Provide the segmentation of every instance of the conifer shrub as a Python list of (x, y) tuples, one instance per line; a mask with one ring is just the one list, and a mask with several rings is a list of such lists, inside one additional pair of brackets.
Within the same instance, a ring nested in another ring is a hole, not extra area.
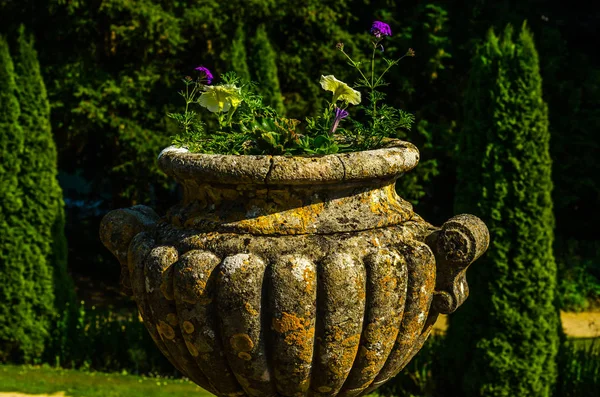
[(249, 81), (251, 80), (248, 64), (248, 60), (246, 48), (246, 34), (244, 29), (244, 25), (240, 23), (237, 27), (233, 39), (230, 52), (231, 52), (229, 62), (231, 66), (231, 70), (237, 74), (242, 80)]
[(472, 213), (482, 218), (490, 230), (491, 242), (487, 254), (470, 269), (468, 277), (471, 294), (464, 307), (451, 316), (447, 339), (443, 388), (450, 395), (475, 396), (550, 396), (556, 383), (557, 373), (556, 358), (559, 341), (559, 316), (555, 307), (556, 267), (552, 249), (554, 224), (551, 196), (551, 160), (549, 154), (548, 110), (542, 98), (542, 82), (539, 71), (539, 62), (532, 35), (525, 23), (515, 40), (509, 25), (500, 37), (490, 31), (474, 57), (465, 102), (465, 124), (460, 137), (458, 176), (455, 211)]
[(15, 78), (17, 85), (17, 93), (21, 110), (19, 121), (24, 133), (24, 153), (22, 161), (22, 171), (19, 176), (19, 183), (24, 192), (24, 216), (37, 232), (33, 241), (41, 250), (46, 262), (40, 262), (39, 266), (47, 266), (52, 276), (53, 299), (46, 302), (51, 317), (51, 339), (47, 344), (46, 356), (57, 349), (64, 349), (69, 337), (67, 325), (75, 315), (75, 297), (73, 283), (67, 271), (67, 245), (64, 229), (65, 220), (63, 195), (57, 179), (57, 152), (52, 133), (50, 118), (50, 107), (35, 48), (33, 37), (21, 26), (12, 52), (15, 66)]
[(25, 215), (38, 231), (39, 239), (37, 243), (44, 248), (44, 255), (48, 264), (52, 269), (56, 299), (60, 302), (55, 302), (58, 309), (62, 311), (68, 302), (73, 303), (74, 298), (72, 282), (67, 272), (67, 258), (66, 239), (64, 233), (64, 206), (62, 190), (57, 179), (57, 152), (51, 129), (50, 116), (50, 107), (32, 36), (26, 33), (24, 27), (21, 26), (14, 52), (17, 91), (21, 112), (20, 122), (25, 136), (24, 145), (23, 168), (19, 178), (19, 183), (27, 193), (24, 197), (24, 207), (27, 212)]
[(2, 303), (0, 307), (0, 360), (29, 361), (40, 358), (53, 335), (57, 334), (56, 326), (67, 313), (68, 301), (73, 301), (73, 287), (66, 269), (66, 243), (63, 230), (64, 220), (62, 193), (57, 181), (57, 154), (50, 127), (50, 109), (32, 38), (20, 27), (15, 41), (8, 44), (6, 40), (2, 39), (2, 96), (0, 102), (3, 112), (0, 130), (2, 145), (0, 152), (2, 158), (1, 175), (2, 198), (0, 222), (0, 295)]
[(34, 243), (37, 238), (37, 230), (23, 215), (27, 213), (25, 193), (19, 179), (26, 170), (23, 161), (25, 150), (25, 136), (20, 124), (21, 114), (18, 90), (15, 78), (15, 69), (6, 38), (0, 37), (0, 156), (2, 160), (0, 164), (0, 360), (26, 360), (41, 355), (48, 335), (49, 320), (51, 312), (52, 292), (51, 275), (48, 271), (43, 253), (44, 248)]
[(253, 51), (252, 58), (254, 67), (253, 68), (256, 74), (255, 78), (259, 85), (260, 89), (260, 93), (268, 104), (280, 114), (283, 114), (285, 110), (281, 94), (280, 85), (278, 74), (277, 61), (277, 56), (269, 38), (264, 24), (260, 24), (257, 28), (255, 36), (253, 40)]

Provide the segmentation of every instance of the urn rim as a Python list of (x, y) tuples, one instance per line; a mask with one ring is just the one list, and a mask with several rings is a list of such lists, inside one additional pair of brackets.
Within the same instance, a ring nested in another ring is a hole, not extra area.
[(233, 155), (193, 153), (186, 148), (170, 146), (162, 150), (158, 157), (158, 167), (168, 175), (180, 181), (193, 180), (204, 183), (223, 184), (295, 185), (333, 184), (347, 182), (356, 182), (370, 180), (394, 180), (415, 167), (419, 160), (419, 150), (412, 143), (392, 138), (383, 148), (364, 151), (311, 156), (257, 155)]

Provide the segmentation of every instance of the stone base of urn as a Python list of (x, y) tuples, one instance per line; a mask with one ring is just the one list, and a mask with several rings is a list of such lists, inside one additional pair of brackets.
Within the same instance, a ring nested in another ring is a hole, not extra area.
[(123, 289), (134, 296), (144, 323), (159, 349), (179, 371), (210, 392), (222, 396), (360, 396), (369, 393), (398, 373), (423, 346), (439, 313), (452, 313), (468, 296), (465, 269), (486, 250), (489, 243), (488, 229), (477, 217), (459, 214), (437, 229), (414, 213), (411, 205), (395, 194), (395, 180), (418, 163), (418, 150), (410, 143), (393, 140), (386, 149), (313, 157), (198, 155), (183, 149), (166, 148), (159, 157), (159, 167), (185, 187), (183, 201), (161, 218), (145, 205), (112, 211), (101, 221), (101, 240), (121, 262)]

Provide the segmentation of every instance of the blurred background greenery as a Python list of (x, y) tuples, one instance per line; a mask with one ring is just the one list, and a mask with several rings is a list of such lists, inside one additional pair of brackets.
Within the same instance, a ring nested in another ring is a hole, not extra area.
[[(357, 79), (335, 46), (339, 41), (358, 59), (367, 55), (372, 20), (386, 21), (394, 31), (384, 50), (387, 57), (402, 54), (411, 46), (418, 56), (405, 60), (388, 75), (387, 101), (416, 115), (416, 126), (404, 137), (421, 149), (421, 164), (398, 182), (398, 193), (415, 204), (417, 212), (433, 224), (440, 224), (455, 213), (456, 187), (463, 183), (457, 170), (464, 155), (458, 144), (469, 114), (467, 92), (474, 55), (491, 27), (501, 33), (508, 23), (519, 29), (526, 19), (539, 55), (543, 97), (548, 106), (554, 228), (553, 250), (558, 270), (553, 308), (572, 311), (593, 310), (600, 297), (599, 181), (600, 55), (593, 44), (599, 41), (600, 8), (593, 2), (474, 0), (457, 1), (377, 0), (233, 0), (222, 2), (200, 0), (1, 0), (0, 5), (0, 34), (4, 37), (0, 55), (4, 66), (0, 70), (0, 107), (2, 230), (14, 230), (24, 215), (31, 220), (22, 234), (0, 237), (2, 267), (0, 305), (8, 308), (0, 320), (0, 362), (46, 362), (67, 367), (175, 375), (173, 368), (156, 352), (136, 316), (133, 302), (118, 294), (119, 265), (96, 237), (101, 217), (111, 209), (146, 203), (162, 214), (179, 197), (178, 187), (157, 169), (155, 159), (177, 127), (164, 116), (179, 107), (180, 80), (201, 63), (218, 75), (230, 70), (256, 81), (271, 105), (294, 119), (316, 114), (325, 96), (319, 86), (320, 75), (333, 74), (345, 82)], [(593, 348), (563, 341), (556, 359), (559, 381), (552, 391), (559, 396), (585, 396), (598, 385), (598, 357)], [(435, 383), (443, 337), (435, 337), (404, 373), (381, 393), (408, 396), (445, 395)], [(10, 241), (38, 241), (23, 259), (12, 254)], [(35, 262), (27, 258), (45, 258), (40, 268), (28, 267), (16, 279), (5, 269)], [(16, 151), (39, 147), (40, 161), (14, 160)], [(54, 161), (60, 188), (51, 182)], [(61, 189), (64, 202), (64, 215), (58, 204)], [(30, 213), (26, 208), (39, 208), (45, 211)]]

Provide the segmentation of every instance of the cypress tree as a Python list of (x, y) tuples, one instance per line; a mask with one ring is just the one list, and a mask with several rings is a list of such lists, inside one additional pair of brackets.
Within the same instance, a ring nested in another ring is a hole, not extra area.
[(43, 256), (39, 246), (33, 242), (36, 238), (36, 230), (23, 216), (25, 205), (25, 194), (20, 183), (20, 178), (25, 170), (23, 160), (25, 149), (24, 132), (19, 123), (21, 116), (14, 66), (6, 39), (0, 36), (0, 156), (2, 160), (0, 164), (0, 360), (26, 360), (40, 355), (43, 350), (49, 324), (48, 311), (48, 301), (52, 303), (51, 284)]
[(556, 267), (552, 252), (553, 234), (552, 191), (547, 105), (543, 102), (538, 57), (532, 35), (525, 23), (517, 38), (513, 41), (513, 30), (509, 25), (500, 38), (491, 31), (474, 57), (465, 101), (466, 117), (459, 144), (458, 181), (455, 208), (456, 212), (469, 212), (480, 216), (490, 228), (491, 243), (487, 254), (470, 269), (468, 277), (471, 295), (464, 306), (451, 317), (447, 337), (447, 353), (444, 359), (445, 392), (449, 395), (474, 396), (550, 396), (556, 382), (557, 372), (555, 360), (559, 341), (559, 316), (555, 307)]
[[(0, 166), (0, 311), (0, 360), (27, 361), (41, 356), (56, 323), (66, 323), (58, 317), (66, 313), (66, 302), (72, 299), (73, 290), (66, 269), (66, 258), (62, 193), (57, 181), (57, 155), (50, 128), (50, 109), (32, 38), (20, 28), (11, 53), (5, 39), (0, 39), (0, 154), (3, 160)], [(55, 284), (63, 291), (56, 300)]]
[(260, 24), (257, 29), (253, 42), (253, 55), (252, 59), (257, 82), (259, 83), (258, 89), (263, 98), (264, 102), (274, 108), (277, 112), (281, 114), (285, 111), (279, 83), (278, 72), (276, 61), (276, 54), (271, 44), (264, 24)]
[(250, 81), (250, 74), (247, 62), (247, 54), (245, 44), (245, 32), (243, 24), (238, 23), (231, 47), (231, 68), (243, 81)]
[(39, 267), (34, 271), (38, 290), (32, 304), (41, 305), (38, 311), (41, 317), (52, 319), (54, 337), (60, 339), (65, 330), (56, 329), (55, 324), (66, 324), (65, 318), (60, 321), (59, 316), (67, 316), (70, 312), (66, 307), (74, 308), (74, 292), (72, 282), (67, 271), (67, 257), (66, 240), (64, 232), (64, 205), (62, 192), (57, 179), (57, 152), (52, 134), (50, 120), (50, 107), (32, 36), (27, 34), (22, 25), (19, 30), (13, 53), (18, 98), (21, 111), (19, 121), (24, 133), (24, 153), (22, 157), (22, 167), (19, 177), (19, 185), (24, 193), (22, 217), (37, 232), (32, 234), (30, 244), (36, 245), (44, 259), (33, 265)]

